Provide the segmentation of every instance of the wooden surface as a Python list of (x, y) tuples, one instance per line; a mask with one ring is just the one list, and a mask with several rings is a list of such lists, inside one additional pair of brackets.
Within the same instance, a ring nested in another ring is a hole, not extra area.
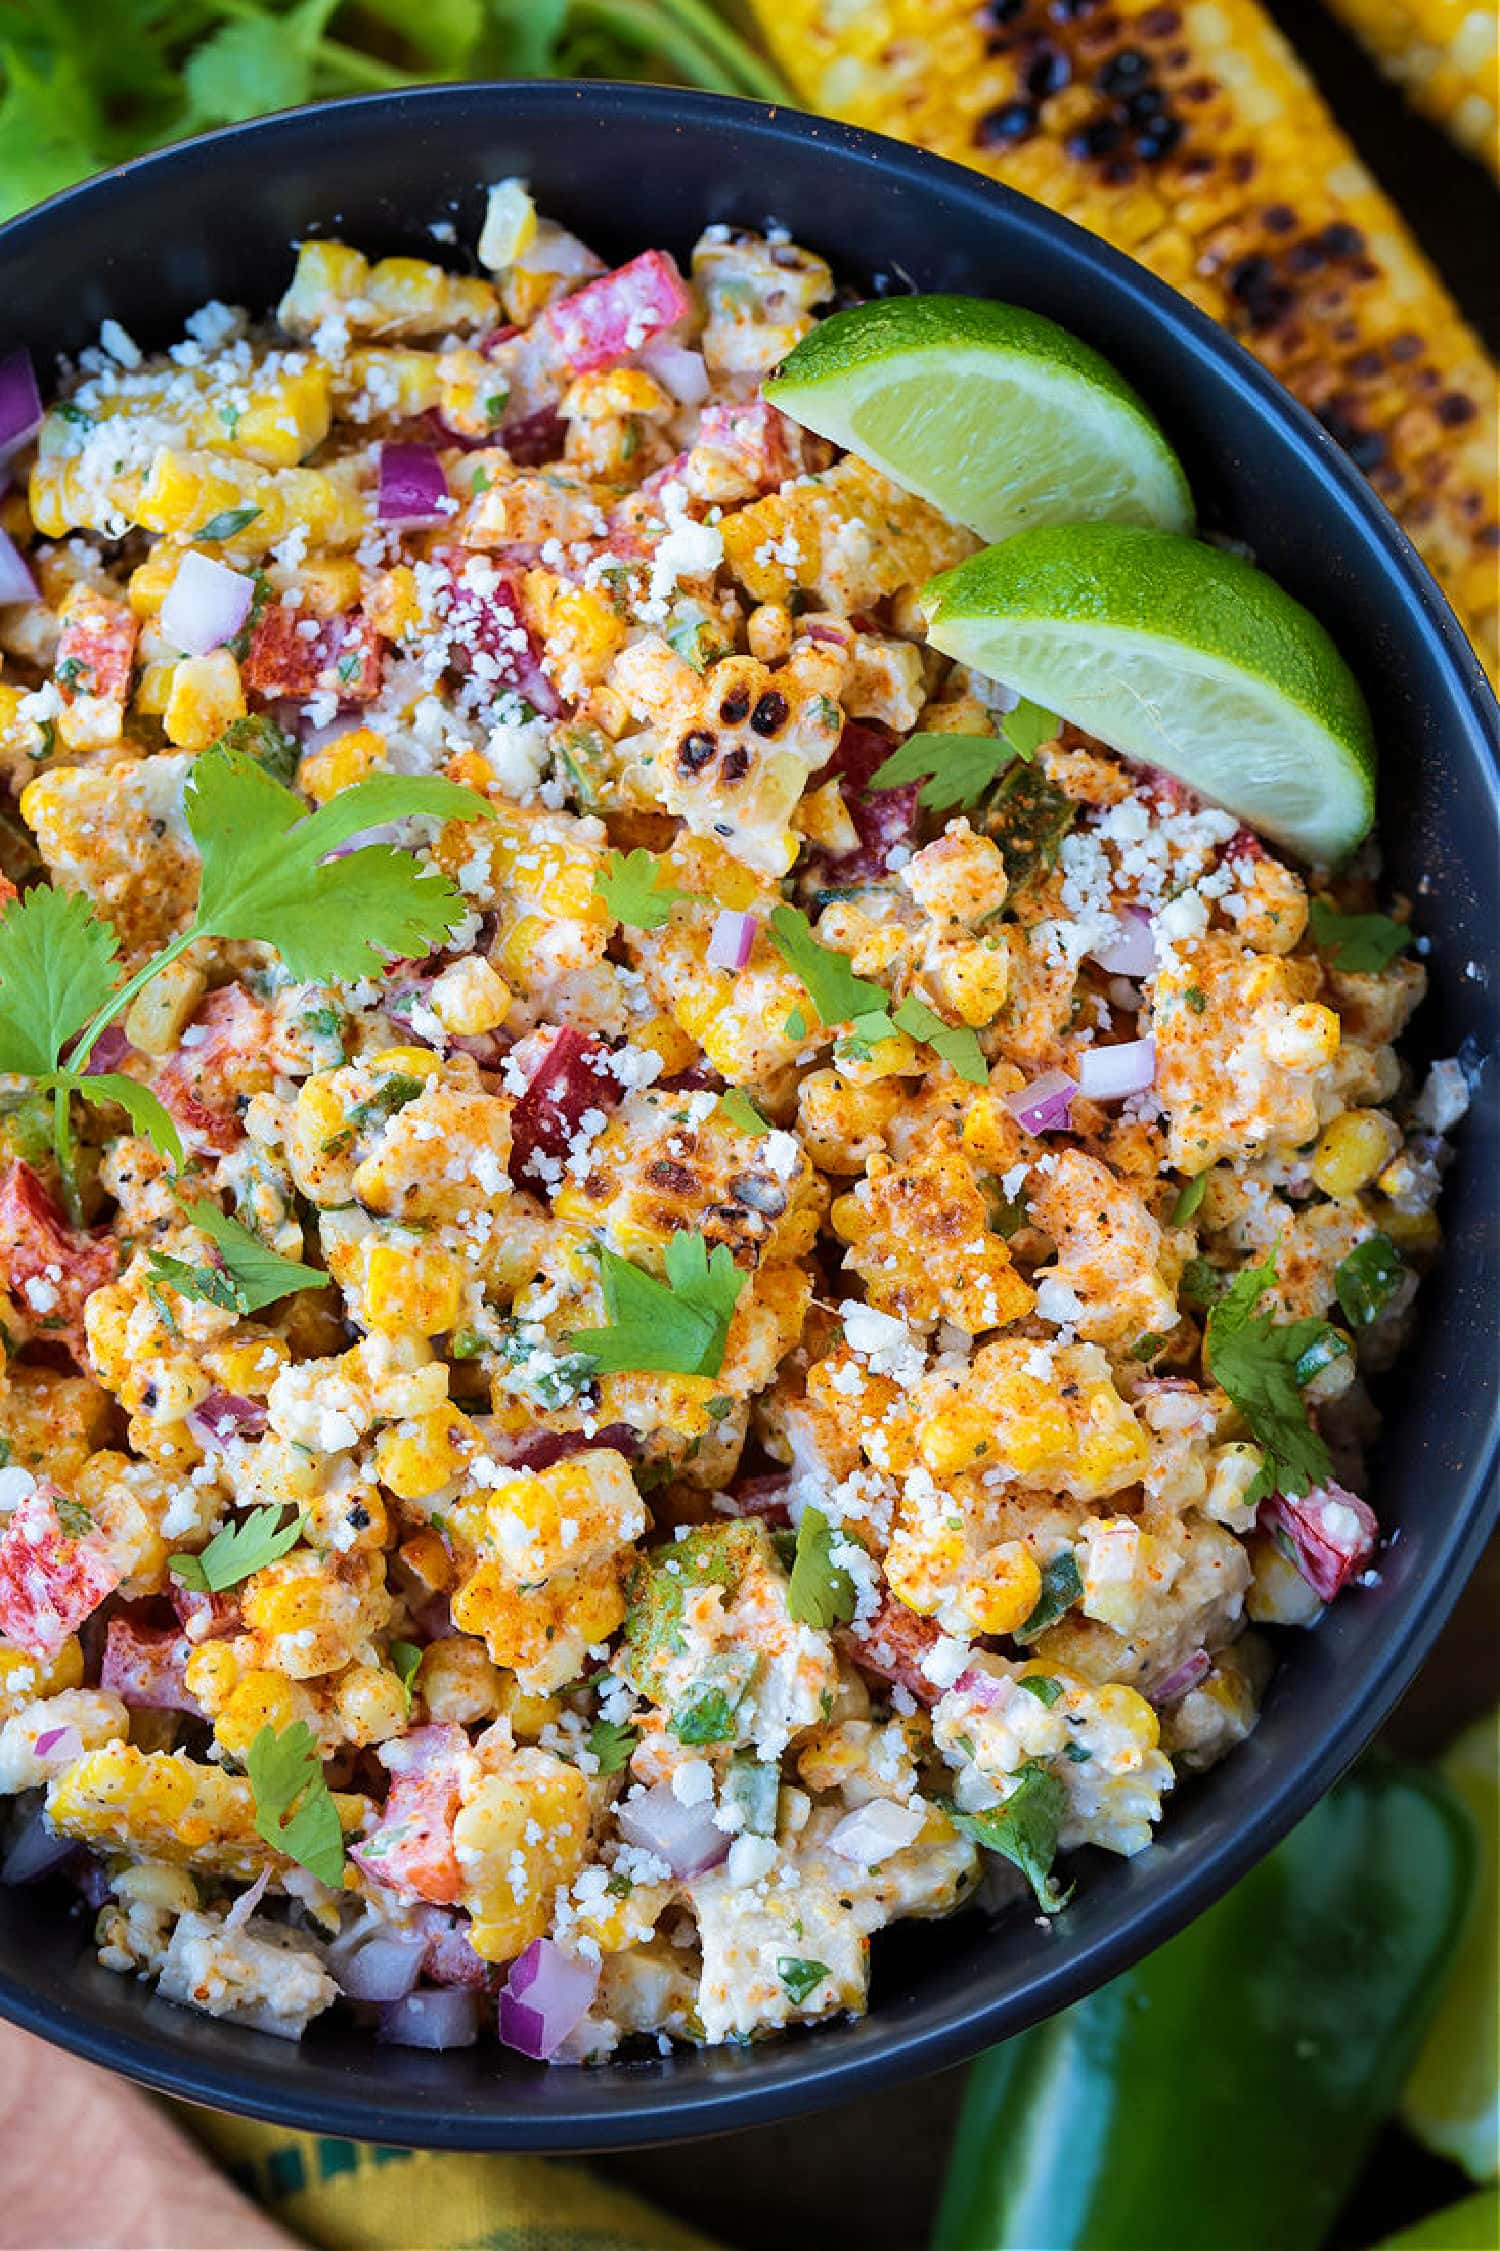
[[(928, 2237), (964, 2074), (955, 2070), (798, 2121), (699, 2143), (598, 2160), (596, 2170), (632, 2185), (739, 2251), (921, 2251)], [(1500, 352), (1500, 197), (1485, 172), (1403, 108), (1398, 96), (1313, 0), (1271, 0), (1271, 8), (1321, 83), (1344, 124), (1493, 350)], [(1391, 1742), (1412, 1755), (1429, 1755), (1500, 1696), (1500, 1544), (1492, 1547), (1431, 1660), (1390, 1725)], [(1393, 2131), (1383, 2143), (1340, 2236), (1357, 2245), (1461, 2193), (1463, 2184), (1449, 2169), (1422, 2158)]]

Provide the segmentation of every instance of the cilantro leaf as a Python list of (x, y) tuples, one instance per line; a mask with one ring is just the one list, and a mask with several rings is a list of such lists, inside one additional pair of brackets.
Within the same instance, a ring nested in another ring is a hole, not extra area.
[(422, 1659), (423, 1651), (418, 1645), (402, 1640), (393, 1640), (388, 1647), (391, 1663), (400, 1681), (404, 1693), (406, 1713), (410, 1715), (413, 1697), (413, 1684)]
[(630, 1724), (601, 1719), (595, 1721), (587, 1740), (587, 1749), (598, 1761), (598, 1770), (601, 1775), (609, 1775), (619, 1771), (626, 1765), (639, 1738), (639, 1731)]
[(847, 1623), (855, 1615), (855, 1585), (848, 1571), (834, 1560), (832, 1552), (834, 1534), (825, 1515), (815, 1505), (805, 1508), (799, 1525), (788, 1593), (788, 1613), (796, 1621), (825, 1631), (837, 1623)]
[(1064, 1549), (1042, 1566), (1040, 1595), (1032, 1611), (1011, 1636), (1018, 1643), (1028, 1643), (1058, 1621), (1073, 1604), (1081, 1600), (1084, 1590), (1076, 1559), (1071, 1549)]
[(312, 982), (353, 980), (383, 967), (383, 956), (423, 955), (468, 911), (465, 900), (445, 875), (421, 867), (412, 854), (382, 845), (367, 845), (333, 862), (325, 856), (365, 829), (414, 814), (443, 819), (490, 819), (494, 809), (476, 793), (439, 778), (376, 777), (343, 790), (314, 813), (242, 750), (215, 748), (199, 756), (185, 796), (186, 821), (203, 858), (199, 903), (193, 927), (197, 934), (274, 943), (295, 979)]
[(772, 1130), (771, 1125), (754, 1102), (742, 1089), (731, 1087), (719, 1096), (719, 1108), (738, 1130), (756, 1137), (764, 1136)]
[(798, 909), (782, 904), (768, 918), (771, 944), (802, 983), (823, 1023), (829, 1026), (846, 1023), (863, 1014), (886, 1011), (890, 996), (882, 986), (855, 974), (847, 956), (825, 946), (816, 938), (806, 915)]
[(927, 775), (918, 797), (918, 804), (933, 810), (978, 803), (1004, 771), (1018, 758), (1030, 761), (1041, 744), (1054, 738), (1058, 724), (1056, 716), (1024, 698), (1013, 711), (1000, 717), (998, 733), (991, 735), (922, 731), (908, 738), (872, 775), (870, 786), (876, 790), (893, 788)]
[(255, 1804), (256, 1833), (274, 1849), (299, 1863), (332, 1889), (341, 1886), (344, 1870), (344, 1849), (338, 1812), (325, 1781), (312, 1734), (304, 1721), (298, 1720), (279, 1732), (264, 1724), (250, 1745), (245, 1762)]
[(776, 1966), (779, 1979), (792, 2002), (796, 2005), (803, 2003), (830, 1974), (828, 1966), (817, 1959), (785, 1956), (778, 1958)]
[(283, 1527), (276, 1524), (282, 1512), (280, 1503), (255, 1508), (241, 1523), (223, 1525), (199, 1554), (179, 1553), (169, 1555), (168, 1566), (182, 1585), (203, 1593), (218, 1593), (246, 1579), (286, 1553), (295, 1545), (304, 1527), (300, 1511)]
[(1383, 1234), (1378, 1232), (1352, 1250), (1334, 1271), (1337, 1300), (1352, 1329), (1369, 1326), (1399, 1289), (1406, 1273), (1405, 1263), (1395, 1245)]
[(96, 915), (86, 896), (39, 884), (0, 914), (0, 1073), (40, 1077), (56, 1069), (62, 1049), (111, 998), (116, 985), (118, 940), (113, 930)]
[(976, 1032), (969, 1026), (950, 1026), (916, 996), (908, 996), (892, 1013), (892, 1021), (896, 1029), (931, 1047), (966, 1082), (981, 1086), (989, 1083), (989, 1069)]
[(179, 1170), (183, 1163), (183, 1149), (175, 1122), (158, 1096), (149, 1088), (123, 1073), (69, 1075), (67, 1083), (86, 1100), (94, 1102), (114, 1102), (126, 1110), (135, 1133), (146, 1136)]
[(652, 930), (667, 923), (674, 904), (700, 898), (700, 894), (685, 891), (664, 880), (664, 870), (657, 856), (641, 846), (627, 853), (611, 850), (605, 867), (594, 872), (593, 891), (604, 901), (617, 921), (629, 927)]
[(205, 1198), (187, 1207), (187, 1218), (217, 1245), (222, 1263), (218, 1267), (198, 1269), (154, 1251), (150, 1256), (193, 1277), (196, 1286), (184, 1286), (174, 1274), (165, 1276), (181, 1294), (225, 1305), (244, 1314), (255, 1312), (301, 1289), (328, 1287), (328, 1273), (278, 1255), (241, 1224)]
[(1313, 897), (1309, 904), (1309, 920), (1315, 944), (1326, 954), (1333, 968), (1350, 973), (1377, 973), (1387, 968), (1410, 944), (1413, 934), (1409, 926), (1380, 913), (1366, 914), (1345, 913), (1324, 897)]
[(715, 1245), (711, 1255), (702, 1236), (679, 1231), (667, 1243), (665, 1257), (667, 1280), (662, 1282), (606, 1247), (599, 1254), (608, 1327), (577, 1331), (568, 1340), (572, 1349), (589, 1357), (597, 1374), (650, 1371), (715, 1377), (721, 1370), (730, 1321), (745, 1280), (726, 1245)]
[(1021, 1768), (1017, 1785), (1001, 1806), (980, 1813), (949, 1812), (954, 1825), (984, 1847), (1007, 1858), (1026, 1877), (1044, 1914), (1059, 1913), (1073, 1892), (1059, 1890), (1050, 1874), (1067, 1805), (1065, 1786), (1044, 1766), (1032, 1761)]
[(1197, 1212), (1203, 1202), (1208, 1183), (1208, 1174), (1204, 1172), (1184, 1183), (1176, 1198), (1170, 1216), (1169, 1223), (1173, 1228), (1185, 1225)]
[(1245, 1499), (1256, 1500), (1278, 1491), (1295, 1497), (1326, 1482), (1332, 1471), (1327, 1447), (1309, 1422), (1301, 1388), (1327, 1356), (1319, 1351), (1333, 1334), (1328, 1323), (1314, 1316), (1281, 1323), (1255, 1309), (1276, 1278), (1275, 1249), (1265, 1263), (1241, 1271), (1209, 1310), (1205, 1336), (1205, 1357), (1209, 1372), (1241, 1412), (1267, 1459)]

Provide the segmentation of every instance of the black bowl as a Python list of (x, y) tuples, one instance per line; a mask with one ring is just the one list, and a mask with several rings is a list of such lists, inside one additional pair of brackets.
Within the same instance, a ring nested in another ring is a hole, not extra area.
[[(864, 286), (981, 292), (1049, 313), (1109, 354), (1151, 402), (1183, 455), (1206, 525), (1235, 535), (1326, 623), (1364, 682), (1384, 751), (1382, 822), (1392, 878), (1415, 896), (1434, 980), (1417, 1032), (1428, 1053), (1493, 1055), (1497, 856), (1496, 707), (1458, 627), (1410, 546), (1329, 437), (1247, 356), (1149, 274), (1043, 209), (966, 171), (836, 123), (672, 90), (534, 83), (424, 90), (291, 113), (184, 145), (65, 194), (0, 232), (0, 349), (29, 342), (40, 366), (87, 343), (111, 314), (146, 346), (164, 345), (210, 296), (263, 308), (281, 294), (298, 237), (333, 232), (370, 252), (433, 255), (435, 222), (475, 240), (486, 181), (524, 174), (544, 207), (614, 258), (657, 244), (684, 255), (705, 222), (782, 223)], [(1350, 1591), (1311, 1635), (1291, 1637), (1254, 1737), (1172, 1806), (1155, 1848), (1131, 1863), (1091, 1852), (1069, 1911), (1045, 1933), (1029, 1915), (902, 1926), (878, 1942), (871, 2014), (761, 2046), (548, 2072), (495, 2047), (426, 2056), (317, 2026), (299, 2048), (195, 2016), (96, 1966), (85, 1926), (50, 1887), (0, 1895), (0, 2010), (35, 2031), (165, 2091), (321, 2132), (440, 2147), (600, 2148), (759, 2123), (957, 2060), (1038, 2020), (1107, 1980), (1211, 1903), (1305, 1812), (1368, 1740), (1415, 1672), (1480, 1550), (1492, 1512), (1496, 1406), (1500, 1114), (1492, 1062), (1460, 1141), (1444, 1207), (1451, 1244), (1392, 1392), (1373, 1499), (1389, 1536), (1377, 1586)]]

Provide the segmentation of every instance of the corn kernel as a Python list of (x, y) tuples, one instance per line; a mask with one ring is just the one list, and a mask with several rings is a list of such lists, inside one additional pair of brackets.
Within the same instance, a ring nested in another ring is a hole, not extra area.
[(365, 603), (366, 614), (373, 628), (389, 641), (403, 640), (421, 621), (421, 604), (417, 593), (415, 575), (409, 565), (400, 564), (378, 578)]
[(385, 758), (386, 746), (383, 739), (371, 729), (359, 727), (339, 736), (303, 759), (298, 771), (298, 784), (318, 804), (325, 803), (340, 791), (365, 779)]
[(370, 1326), (386, 1334), (413, 1328), (425, 1337), (445, 1333), (458, 1325), (465, 1274), (454, 1256), (437, 1248), (408, 1249), (378, 1242), (370, 1248), (366, 1264), (365, 1299)]
[(371, 1068), (380, 1073), (393, 1073), (426, 1079), (436, 1075), (441, 1067), (438, 1057), (429, 1049), (416, 1046), (400, 1046), (381, 1050), (369, 1059)]
[(984, 1559), (984, 1577), (971, 1580), (962, 1593), (961, 1604), (977, 1633), (996, 1634), (1011, 1633), (1034, 1612), (1041, 1593), (1041, 1572), (1026, 1543), (1012, 1540), (993, 1548)]
[(375, 1453), (376, 1476), (400, 1500), (426, 1499), (450, 1482), (481, 1448), (479, 1436), (469, 1418), (456, 1408), (446, 1407), (436, 1412), (385, 1426), (377, 1441)]
[(302, 565), (295, 574), (303, 612), (324, 620), (330, 619), (352, 608), (359, 600), (362, 580), (359, 566), (351, 557), (322, 557)]
[(1309, 1168), (1315, 1185), (1331, 1198), (1344, 1199), (1355, 1195), (1383, 1170), (1401, 1145), (1401, 1133), (1387, 1114), (1375, 1110), (1355, 1108), (1333, 1119), (1322, 1133)]
[(165, 966), (139, 993), (126, 1014), (123, 1029), (132, 1045), (153, 1058), (163, 1058), (172, 1052), (205, 991), (207, 982), (205, 971), (184, 957)]
[(228, 648), (220, 648), (204, 656), (181, 659), (174, 668), (171, 688), (161, 720), (168, 740), (177, 748), (197, 751), (210, 747), (234, 721), (245, 716), (246, 706), (238, 664)]
[(512, 1003), (511, 991), (487, 961), (476, 955), (449, 965), (434, 982), (428, 1000), (445, 1031), (457, 1036), (478, 1036), (500, 1027)]

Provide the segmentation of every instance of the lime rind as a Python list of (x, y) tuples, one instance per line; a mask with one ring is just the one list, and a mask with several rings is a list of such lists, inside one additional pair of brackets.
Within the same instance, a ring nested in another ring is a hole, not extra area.
[(987, 539), (998, 540), (1039, 524), (1101, 519), (1187, 530), (1193, 521), (1191, 493), (1177, 457), (1143, 400), (1101, 355), (1052, 321), (1021, 308), (955, 295), (880, 300), (830, 317), (803, 339), (764, 390), (765, 396), (796, 421), (852, 451)]
[(929, 583), (922, 596), (932, 645), (1056, 711), (1126, 756), (1160, 767), (1299, 856), (1327, 865), (1342, 858), (1367, 834), (1374, 817), (1375, 751), (1370, 716), (1356, 681), (1325, 631), (1300, 604), (1240, 557), (1173, 534), (1095, 523), (1038, 530), (986, 551)]

